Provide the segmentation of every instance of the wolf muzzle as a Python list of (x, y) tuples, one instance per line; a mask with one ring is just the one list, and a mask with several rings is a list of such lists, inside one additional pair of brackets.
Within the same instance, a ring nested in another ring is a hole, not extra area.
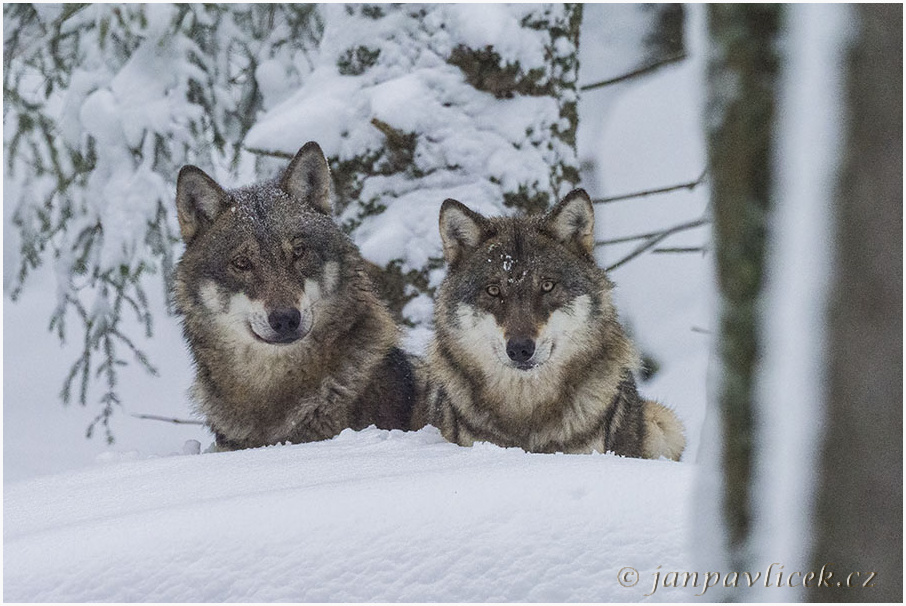
[(519, 369), (526, 370), (534, 366), (529, 363), (535, 352), (535, 344), (534, 340), (528, 338), (516, 337), (508, 340), (506, 346), (506, 352), (508, 356), (516, 365)]
[(298, 331), (301, 321), (301, 315), (300, 310), (293, 308), (287, 309), (278, 309), (269, 313), (268, 318), (268, 323), (276, 335), (275, 342), (286, 343), (297, 340), (301, 336)]
[(306, 335), (309, 329), (309, 323), (303, 322), (302, 312), (296, 308), (278, 308), (269, 312), (254, 314), (249, 317), (249, 326), (253, 334), (261, 341), (269, 344), (278, 345), (293, 343)]

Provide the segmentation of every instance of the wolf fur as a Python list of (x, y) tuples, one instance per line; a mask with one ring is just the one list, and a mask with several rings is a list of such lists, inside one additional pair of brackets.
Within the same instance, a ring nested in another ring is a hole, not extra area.
[(477, 440), (521, 448), (527, 451), (581, 453), (610, 451), (624, 456), (679, 459), (685, 444), (682, 425), (672, 411), (657, 403), (643, 400), (637, 392), (634, 374), (641, 364), (635, 348), (620, 324), (611, 297), (612, 284), (592, 256), (594, 217), (591, 201), (583, 190), (574, 190), (545, 216), (486, 218), (454, 200), (446, 200), (441, 208), (440, 229), (448, 272), (438, 291), (435, 307), (435, 335), (428, 352), (429, 387), (424, 415), (428, 422), (438, 427), (447, 440), (467, 447)]
[(360, 429), (372, 424), (384, 429), (408, 429), (414, 400), (414, 381), (411, 363), (397, 347), (399, 333), (386, 307), (375, 294), (358, 249), (330, 218), (330, 170), (318, 144), (311, 142), (302, 147), (280, 179), (226, 191), (196, 166), (184, 166), (178, 177), (176, 205), (185, 251), (176, 269), (174, 297), (197, 374), (190, 394), (216, 438), (217, 449), (240, 449), (287, 442), (299, 443), (330, 438), (346, 428)]

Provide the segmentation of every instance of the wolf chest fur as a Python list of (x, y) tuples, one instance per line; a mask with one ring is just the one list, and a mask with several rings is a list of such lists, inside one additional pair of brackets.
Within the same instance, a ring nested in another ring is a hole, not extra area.
[(305, 144), (279, 179), (226, 191), (200, 169), (188, 165), (180, 172), (177, 188), (177, 211), (186, 249), (176, 269), (174, 297), (196, 370), (191, 397), (213, 432), (219, 449), (245, 448), (285, 442), (304, 442), (330, 438), (349, 426), (357, 430), (372, 424), (388, 429), (408, 429), (414, 400), (412, 366), (397, 346), (398, 332), (389, 312), (374, 293), (357, 248), (330, 218), (330, 176), (327, 163), (317, 143)]
[(583, 190), (573, 191), (545, 216), (486, 218), (454, 200), (447, 200), (441, 208), (440, 229), (448, 272), (438, 291), (435, 309), (435, 337), (428, 349), (430, 384), (424, 415), (451, 441), (465, 446), (483, 440), (503, 446), (516, 446), (532, 452), (613, 452), (624, 456), (679, 459), (684, 447), (683, 428), (673, 412), (657, 403), (640, 398), (633, 375), (640, 363), (636, 350), (620, 324), (611, 297), (612, 284), (592, 256), (594, 216), (591, 202)]

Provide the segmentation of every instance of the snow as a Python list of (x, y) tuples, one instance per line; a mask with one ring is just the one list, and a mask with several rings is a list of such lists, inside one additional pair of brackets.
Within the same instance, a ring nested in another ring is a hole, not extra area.
[[(679, 566), (683, 561), (690, 467), (670, 462), (631, 460), (608, 455), (536, 455), (484, 445), (466, 449), (445, 442), (433, 428), (407, 434), (373, 429), (344, 433), (328, 442), (199, 456), (176, 456), (121, 462), (64, 476), (53, 476), (7, 487), (4, 496), (4, 600), (11, 601), (614, 601), (639, 598), (648, 588), (622, 588), (616, 581), (617, 572), (626, 565), (642, 570)], [(675, 590), (658, 597), (682, 600), (684, 592)]]
[(455, 39), (471, 48), (481, 48), (492, 46), (504, 61), (511, 63), (519, 62), (525, 65), (537, 65), (544, 62), (545, 49), (537, 36), (527, 36), (520, 24), (522, 20), (533, 17), (538, 8), (528, 4), (509, 7), (502, 5), (484, 4), (476, 11), (474, 6), (454, 4), (449, 6), (444, 22), (450, 32), (451, 39)]

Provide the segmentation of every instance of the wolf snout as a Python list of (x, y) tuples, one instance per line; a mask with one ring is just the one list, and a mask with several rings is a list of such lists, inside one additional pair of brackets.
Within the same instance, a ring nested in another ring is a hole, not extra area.
[(301, 314), (299, 310), (295, 308), (286, 308), (272, 311), (268, 315), (268, 322), (276, 337), (273, 341), (286, 343), (293, 341), (299, 338), (299, 329), (301, 322)]
[(535, 343), (532, 339), (520, 337), (508, 339), (506, 346), (506, 352), (509, 358), (518, 365), (522, 365), (533, 357), (535, 350)]
[(292, 308), (290, 309), (279, 309), (274, 311), (269, 314), (268, 319), (270, 325), (273, 330), (278, 333), (288, 332), (297, 330), (301, 322), (301, 314), (298, 309)]

